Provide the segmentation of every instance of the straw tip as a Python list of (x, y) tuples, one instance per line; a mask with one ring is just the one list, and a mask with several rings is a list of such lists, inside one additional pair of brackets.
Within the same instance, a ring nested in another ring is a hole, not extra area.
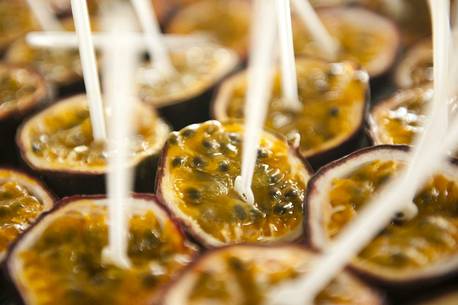
[(122, 269), (127, 269), (131, 267), (131, 265), (130, 261), (126, 255), (121, 251), (114, 251), (111, 247), (107, 247), (103, 249), (102, 254), (102, 262), (105, 264), (110, 265), (114, 265)]
[(251, 189), (251, 187), (246, 187), (241, 176), (237, 176), (234, 182), (234, 187), (236, 191), (240, 196), (241, 198), (247, 202), (252, 205), (254, 205), (254, 195)]

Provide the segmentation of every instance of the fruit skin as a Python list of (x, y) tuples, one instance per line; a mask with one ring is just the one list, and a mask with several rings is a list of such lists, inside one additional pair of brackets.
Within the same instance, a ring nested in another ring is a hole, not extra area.
[[(369, 115), (369, 107), (371, 100), (371, 90), (369, 84), (368, 84), (365, 96), (364, 108), (359, 126), (355, 131), (348, 136), (347, 140), (343, 141), (340, 145), (322, 151), (310, 156), (305, 156), (301, 153), (299, 148), (295, 148), (297, 154), (300, 158), (308, 163), (314, 171), (315, 171), (330, 162), (346, 155), (352, 152), (356, 149), (361, 148), (365, 139), (365, 127), (367, 119)], [(211, 102), (211, 117), (222, 122), (228, 120), (227, 115), (222, 107), (226, 107), (227, 101), (220, 98), (221, 92), (223, 91), (224, 83), (229, 82), (240, 74), (246, 72), (237, 72), (223, 81), (216, 91)]]
[[(81, 194), (102, 194), (106, 193), (106, 171), (79, 171), (52, 169), (43, 169), (37, 167), (29, 161), (26, 155), (27, 150), (21, 138), (21, 135), (27, 122), (26, 120), (19, 128), (16, 135), (16, 144), (18, 148), (22, 163), (28, 170), (36, 175), (46, 182), (60, 198)], [(133, 166), (134, 187), (134, 191), (144, 193), (152, 193), (155, 179), (155, 170), (158, 164), (158, 158), (160, 153), (160, 149), (155, 153), (145, 157)], [(166, 138), (166, 135), (160, 135), (161, 137)], [(171, 129), (167, 127), (167, 133)]]
[(53, 100), (54, 94), (51, 88), (40, 73), (30, 68), (9, 64), (1, 64), (10, 69), (18, 68), (23, 69), (39, 78), (39, 88), (31, 103), (9, 113), (0, 112), (0, 165), (4, 164), (9, 165), (20, 166), (20, 161), (19, 155), (15, 143), (15, 136), (18, 128), (22, 122), (34, 114), (45, 108)]
[[(16, 301), (14, 305), (34, 305), (32, 304), (26, 304), (25, 300), (22, 298), (20, 288), (15, 286), (13, 278), (11, 274), (12, 272), (10, 264), (13, 254), (14, 249), (21, 241), (26, 234), (33, 230), (36, 225), (41, 222), (42, 219), (64, 207), (72, 202), (82, 200), (92, 200), (107, 199), (106, 195), (96, 194), (98, 195), (77, 195), (66, 197), (57, 202), (53, 208), (49, 211), (44, 213), (18, 238), (11, 247), (11, 249), (4, 263), (0, 267), (0, 284), (2, 276), (5, 280), (5, 291), (8, 291), (9, 296)], [(132, 193), (132, 198), (141, 200), (150, 201), (162, 210), (169, 216), (178, 232), (184, 237), (184, 241), (188, 242), (182, 229), (170, 215), (169, 211), (165, 208), (157, 198), (157, 196), (151, 193)]]
[[(204, 236), (202, 236), (194, 230), (192, 221), (188, 219), (184, 220), (173, 212), (169, 207), (172, 203), (167, 202), (164, 196), (162, 185), (163, 178), (165, 175), (165, 171), (167, 154), (169, 146), (169, 142), (166, 142), (159, 157), (159, 161), (155, 178), (155, 187), (154, 187), (157, 198), (162, 205), (165, 206), (170, 213), (172, 218), (182, 226), (189, 237), (189, 239), (206, 249), (212, 249), (216, 247), (207, 241)], [(297, 157), (302, 163), (306, 171), (308, 176), (311, 177), (313, 173), (313, 169), (312, 168), (307, 161), (298, 154), (297, 149), (290, 148), (290, 153)], [(297, 242), (303, 241), (303, 233), (296, 241)], [(285, 139), (280, 135), (270, 132), (279, 138)]]
[[(181, 270), (176, 278), (168, 283), (161, 292), (157, 302), (153, 303), (153, 305), (164, 305), (163, 301), (164, 297), (167, 293), (179, 279), (208, 257), (216, 253), (225, 251), (232, 248), (249, 248), (262, 250), (265, 249), (267, 250), (273, 248), (277, 249), (286, 248), (308, 251), (312, 253), (319, 254), (312, 249), (303, 246), (299, 244), (285, 243), (280, 243), (275, 245), (249, 244), (243, 243), (236, 245), (227, 245), (220, 247), (207, 250), (194, 260), (182, 270)], [(349, 275), (354, 276), (354, 280), (358, 281), (361, 285), (366, 285), (366, 287), (379, 301), (375, 304), (366, 304), (369, 305), (387, 305), (389, 304), (384, 294), (383, 294), (376, 288), (366, 284), (364, 281), (362, 281), (357, 277), (352, 274), (351, 270), (346, 267), (344, 271), (349, 273)]]
[[(413, 278), (393, 280), (388, 279), (381, 275), (374, 272), (369, 272), (360, 268), (351, 262), (348, 267), (362, 279), (374, 286), (382, 288), (385, 291), (394, 299), (401, 299), (411, 297), (413, 292), (417, 292), (419, 287), (432, 289), (440, 284), (443, 285), (458, 279), (458, 266), (449, 271), (439, 275), (421, 276), (423, 277)], [(314, 239), (318, 233), (313, 229), (312, 212), (312, 208), (310, 202), (312, 197), (318, 190), (316, 183), (320, 178), (335, 168), (362, 156), (379, 151), (390, 151), (400, 153), (406, 153), (410, 151), (410, 147), (405, 145), (392, 145), (386, 144), (363, 148), (354, 152), (349, 155), (328, 164), (320, 169), (310, 180), (308, 184), (308, 189), (305, 200), (304, 232), (306, 241), (305, 244), (312, 249), (319, 252), (321, 248)], [(458, 171), (458, 161), (451, 159), (449, 164)], [(318, 230), (321, 235), (321, 228)]]

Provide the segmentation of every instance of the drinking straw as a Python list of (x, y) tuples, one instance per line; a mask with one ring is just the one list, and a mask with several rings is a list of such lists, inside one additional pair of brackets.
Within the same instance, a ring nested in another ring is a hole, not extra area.
[(243, 140), (241, 176), (238, 176), (235, 180), (235, 189), (249, 204), (254, 205), (254, 196), (251, 187), (257, 156), (257, 152), (262, 132), (268, 104), (271, 95), (272, 85), (272, 70), (275, 23), (271, 21), (275, 19), (274, 5), (273, 0), (256, 0), (254, 4), (253, 15), (253, 24), (251, 34), (251, 43), (248, 70), (248, 89), (244, 111), (245, 115), (245, 127)]
[(97, 68), (94, 46), (92, 41), (89, 14), (86, 0), (71, 0), (71, 5), (75, 27), (79, 45), (79, 50), (82, 66), (84, 81), (89, 104), (89, 108), (92, 127), (94, 140), (99, 141), (106, 139), (106, 130), (103, 105), (102, 101), (100, 83)]
[(281, 73), (283, 96), (283, 101), (286, 107), (292, 110), (298, 110), (302, 108), (302, 106), (299, 100), (295, 59), (293, 43), (293, 37), (291, 19), (291, 12), (289, 0), (275, 0), (276, 8), (278, 29), (280, 41), (280, 53), (281, 67), (282, 75)]

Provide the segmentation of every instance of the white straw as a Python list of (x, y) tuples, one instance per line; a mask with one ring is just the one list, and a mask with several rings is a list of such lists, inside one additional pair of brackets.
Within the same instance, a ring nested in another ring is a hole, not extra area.
[[(438, 102), (439, 97), (447, 96), (447, 86), (436, 86), (435, 99), (429, 113), (424, 132), (420, 136), (418, 143), (414, 150), (413, 156), (422, 151), (422, 158), (415, 158), (408, 164), (407, 169), (391, 182), (378, 194), (371, 201), (361, 212), (339, 235), (324, 252), (322, 256), (316, 261), (307, 274), (290, 283), (286, 284), (271, 292), (269, 304), (280, 304), (297, 305), (312, 304), (315, 297), (348, 263), (355, 256), (389, 223), (395, 213), (402, 209), (402, 203), (411, 202), (413, 194), (417, 191), (442, 163), (447, 158), (448, 152), (456, 141), (456, 137), (450, 138), (458, 134), (458, 120), (453, 126), (455, 134), (450, 134), (444, 143), (440, 142), (443, 137), (443, 130), (437, 128), (438, 124), (443, 118), (442, 108), (444, 107), (445, 100)], [(433, 9), (434, 35), (435, 44), (440, 43), (442, 52), (447, 52), (447, 34), (449, 30), (449, 5), (448, 0), (435, 1)], [(437, 63), (436, 69), (442, 69), (443, 76), (435, 81), (437, 85), (441, 79), (445, 82), (444, 78), (447, 73), (447, 56), (445, 53), (443, 59)]]
[(161, 34), (155, 12), (150, 0), (131, 0), (136, 11), (145, 34), (148, 50), (151, 60), (160, 71), (166, 75), (170, 75), (176, 72), (172, 64), (166, 47), (162, 40)]
[(290, 4), (289, 0), (275, 0), (277, 17), (278, 29), (280, 41), (280, 54), (282, 77), (281, 76), (282, 81), (283, 99), (286, 107), (293, 110), (298, 110), (302, 108), (302, 106), (299, 100), (298, 91), (296, 68), (294, 51)]
[[(53, 31), (49, 32), (31, 32), (26, 35), (26, 42), (30, 45), (36, 47), (60, 49), (70, 48), (78, 48), (78, 40), (76, 35), (70, 32)], [(168, 48), (177, 48), (185, 46), (189, 46), (204, 45), (210, 43), (208, 36), (202, 35), (181, 35), (167, 34), (162, 37)], [(130, 45), (132, 48), (146, 50), (147, 47), (144, 34), (129, 33), (127, 34), (122, 34), (121, 40)], [(102, 48), (110, 44), (110, 40), (107, 35), (99, 33), (93, 33), (92, 37), (95, 48)]]
[(130, 142), (133, 134), (133, 110), (135, 105), (134, 100), (134, 74), (137, 67), (137, 51), (128, 44), (119, 39), (119, 36), (133, 30), (133, 15), (128, 13), (129, 7), (121, 4), (110, 10), (109, 15), (103, 14), (103, 25), (105, 30), (111, 32), (112, 44), (104, 49), (104, 85), (106, 98), (111, 110), (111, 115), (109, 119), (108, 148), (109, 153), (108, 164), (108, 175), (107, 179), (109, 208), (109, 242), (108, 247), (104, 249), (103, 256), (104, 261), (126, 269), (130, 264), (127, 254), (128, 244), (128, 221), (130, 213), (130, 206), (132, 183), (132, 174), (128, 161), (131, 154)]
[(328, 31), (319, 18), (313, 7), (311, 5), (308, 0), (291, 0), (296, 13), (315, 40), (319, 47), (321, 52), (330, 60), (336, 60), (339, 48), (339, 44), (334, 38)]
[(271, 21), (275, 19), (274, 5), (273, 0), (256, 0), (254, 4), (253, 17), (254, 22), (251, 33), (251, 45), (248, 70), (248, 88), (245, 106), (245, 127), (243, 143), (241, 176), (238, 176), (235, 181), (235, 190), (249, 203), (254, 205), (254, 196), (251, 187), (257, 156), (257, 151), (261, 136), (268, 105), (271, 96), (272, 80), (273, 49), (275, 32), (275, 23)]
[(50, 7), (49, 1), (43, 0), (26, 0), (35, 17), (43, 30), (48, 31), (63, 30), (63, 27), (53, 13)]
[(89, 16), (86, 0), (71, 0), (71, 4), (73, 15), (79, 46), (79, 50), (84, 77), (84, 81), (88, 98), (90, 114), (94, 139), (98, 141), (106, 139), (106, 130), (100, 84), (97, 67), (95, 52), (91, 36), (91, 32)]

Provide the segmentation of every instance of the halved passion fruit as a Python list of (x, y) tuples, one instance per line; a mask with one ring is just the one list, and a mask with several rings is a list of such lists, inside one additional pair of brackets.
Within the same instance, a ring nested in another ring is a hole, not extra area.
[(50, 210), (54, 204), (54, 198), (41, 182), (21, 172), (15, 170), (4, 168), (0, 168), (0, 264), (5, 257), (10, 245), (44, 212)]
[(26, 34), (29, 30), (30, 31), (35, 28), (36, 25), (29, 9), (28, 8), (26, 1), (20, 0), (0, 0), (0, 53), (9, 46), (9, 44)]
[(388, 99), (377, 104), (371, 112), (369, 120), (369, 132), (374, 143), (377, 144), (404, 144), (408, 145), (412, 143), (416, 134), (422, 131), (425, 118), (424, 111), (427, 103), (431, 101), (433, 97), (433, 89), (429, 86), (402, 90), (398, 92), (393, 96)]
[(38, 73), (31, 69), (10, 65), (0, 64), (0, 159), (0, 163), (9, 163), (17, 161), (14, 138), (18, 126), (22, 121), (26, 117), (45, 105), (50, 99), (50, 93), (47, 85), (43, 77)]
[[(458, 166), (450, 163), (444, 166), (437, 174), (432, 177), (416, 195), (413, 201), (418, 208), (418, 214), (413, 218), (408, 220), (396, 216), (389, 225), (352, 261), (351, 266), (366, 277), (388, 287), (401, 290), (417, 283), (429, 283), (441, 281), (458, 271)], [(361, 210), (370, 199), (390, 177), (396, 174), (409, 158), (407, 147), (384, 145), (361, 150), (322, 168), (309, 183), (309, 190), (306, 200), (306, 213), (308, 217), (306, 224), (312, 246), (323, 250)]]
[(430, 39), (419, 42), (408, 50), (395, 70), (395, 82), (398, 87), (403, 88), (410, 88), (430, 84), (433, 80), (433, 54), (431, 40)]
[(140, 70), (138, 78), (140, 99), (150, 105), (154, 106), (176, 129), (180, 129), (190, 124), (205, 121), (210, 118), (210, 101), (215, 88), (224, 77), (236, 68), (238, 64), (238, 56), (232, 51), (214, 44), (208, 44), (199, 46), (176, 49), (171, 53), (172, 61), (177, 71), (177, 73), (167, 77), (162, 76), (156, 70), (152, 69), (150, 64), (146, 65)]
[[(314, 254), (298, 246), (265, 247), (255, 246), (233, 246), (215, 250), (205, 255), (191, 265), (168, 289), (162, 299), (160, 305), (202, 305), (206, 304), (225, 305), (240, 305), (244, 304), (255, 305), (267, 304), (267, 294), (273, 289), (292, 280), (309, 269), (316, 258)], [(313, 304), (320, 305), (378, 305), (383, 304), (381, 297), (371, 289), (360, 282), (347, 272), (341, 272), (316, 298)]]
[(242, 200), (234, 188), (234, 180), (240, 174), (241, 160), (241, 145), (244, 127), (235, 121), (222, 124), (217, 121), (209, 121), (202, 124), (190, 126), (178, 132), (172, 133), (162, 153), (160, 166), (157, 176), (157, 195), (172, 213), (188, 230), (195, 239), (207, 247), (246, 242), (255, 243), (269, 243), (296, 240), (302, 236), (303, 209), (302, 205), (307, 182), (310, 175), (307, 167), (283, 139), (267, 132), (263, 133), (258, 155), (252, 186), (255, 198), (255, 204), (251, 205)]
[(250, 2), (245, 0), (202, 0), (186, 6), (177, 12), (166, 27), (166, 32), (177, 34), (203, 33), (211, 35), (215, 40), (224, 46), (233, 49), (243, 58), (247, 56), (248, 37), (251, 15)]
[(154, 301), (160, 289), (175, 276), (177, 272), (190, 262), (196, 249), (186, 240), (179, 229), (151, 195), (137, 195), (128, 203), (130, 207), (128, 253), (131, 267), (124, 269), (102, 262), (102, 251), (108, 242), (107, 212), (107, 200), (101, 196), (85, 197), (72, 197), (65, 199), (54, 209), (23, 235), (10, 252), (7, 262), (8, 273), (24, 304), (29, 305), (73, 305), (86, 304), (97, 305), (108, 304), (112, 305), (125, 304), (147, 305)]
[[(17, 141), (22, 157), (31, 170), (41, 175), (46, 182), (61, 196), (75, 194), (87, 194), (104, 192), (105, 188), (106, 159), (109, 153), (106, 149), (105, 144), (92, 140), (92, 130), (86, 96), (79, 95), (61, 101), (39, 113), (27, 121), (18, 132)], [(153, 109), (141, 103), (137, 103), (136, 130), (136, 135), (132, 143), (132, 155), (130, 161), (131, 166), (135, 168), (136, 180), (136, 190), (141, 191), (151, 192), (154, 184), (154, 171), (160, 150), (165, 142), (170, 129), (157, 115)]]
[[(356, 7), (333, 7), (318, 10), (319, 17), (331, 34), (337, 39), (340, 44), (340, 48), (338, 54), (338, 61), (351, 61), (357, 64), (367, 71), (372, 78), (380, 76), (389, 70), (393, 64), (397, 55), (400, 45), (400, 36), (395, 24), (391, 20), (365, 9)], [(302, 54), (316, 57), (323, 54), (318, 47), (312, 40), (311, 37), (300, 20), (294, 21), (294, 43), (296, 54)]]
[[(300, 101), (303, 105), (302, 109), (298, 111), (287, 109), (282, 98), (282, 91), (279, 71), (275, 76), (273, 93), (266, 121), (266, 128), (273, 130), (291, 139), (300, 134), (299, 153), (311, 163), (314, 167), (318, 167), (347, 153), (354, 149), (360, 140), (361, 133), (366, 112), (366, 107), (369, 97), (369, 93), (366, 73), (358, 70), (350, 63), (329, 63), (319, 60), (307, 58), (301, 58), (296, 61), (297, 75)], [(229, 118), (243, 118), (244, 105), (247, 87), (246, 71), (234, 76), (224, 82), (220, 88), (213, 105), (213, 111), (216, 119), (223, 121)]]

